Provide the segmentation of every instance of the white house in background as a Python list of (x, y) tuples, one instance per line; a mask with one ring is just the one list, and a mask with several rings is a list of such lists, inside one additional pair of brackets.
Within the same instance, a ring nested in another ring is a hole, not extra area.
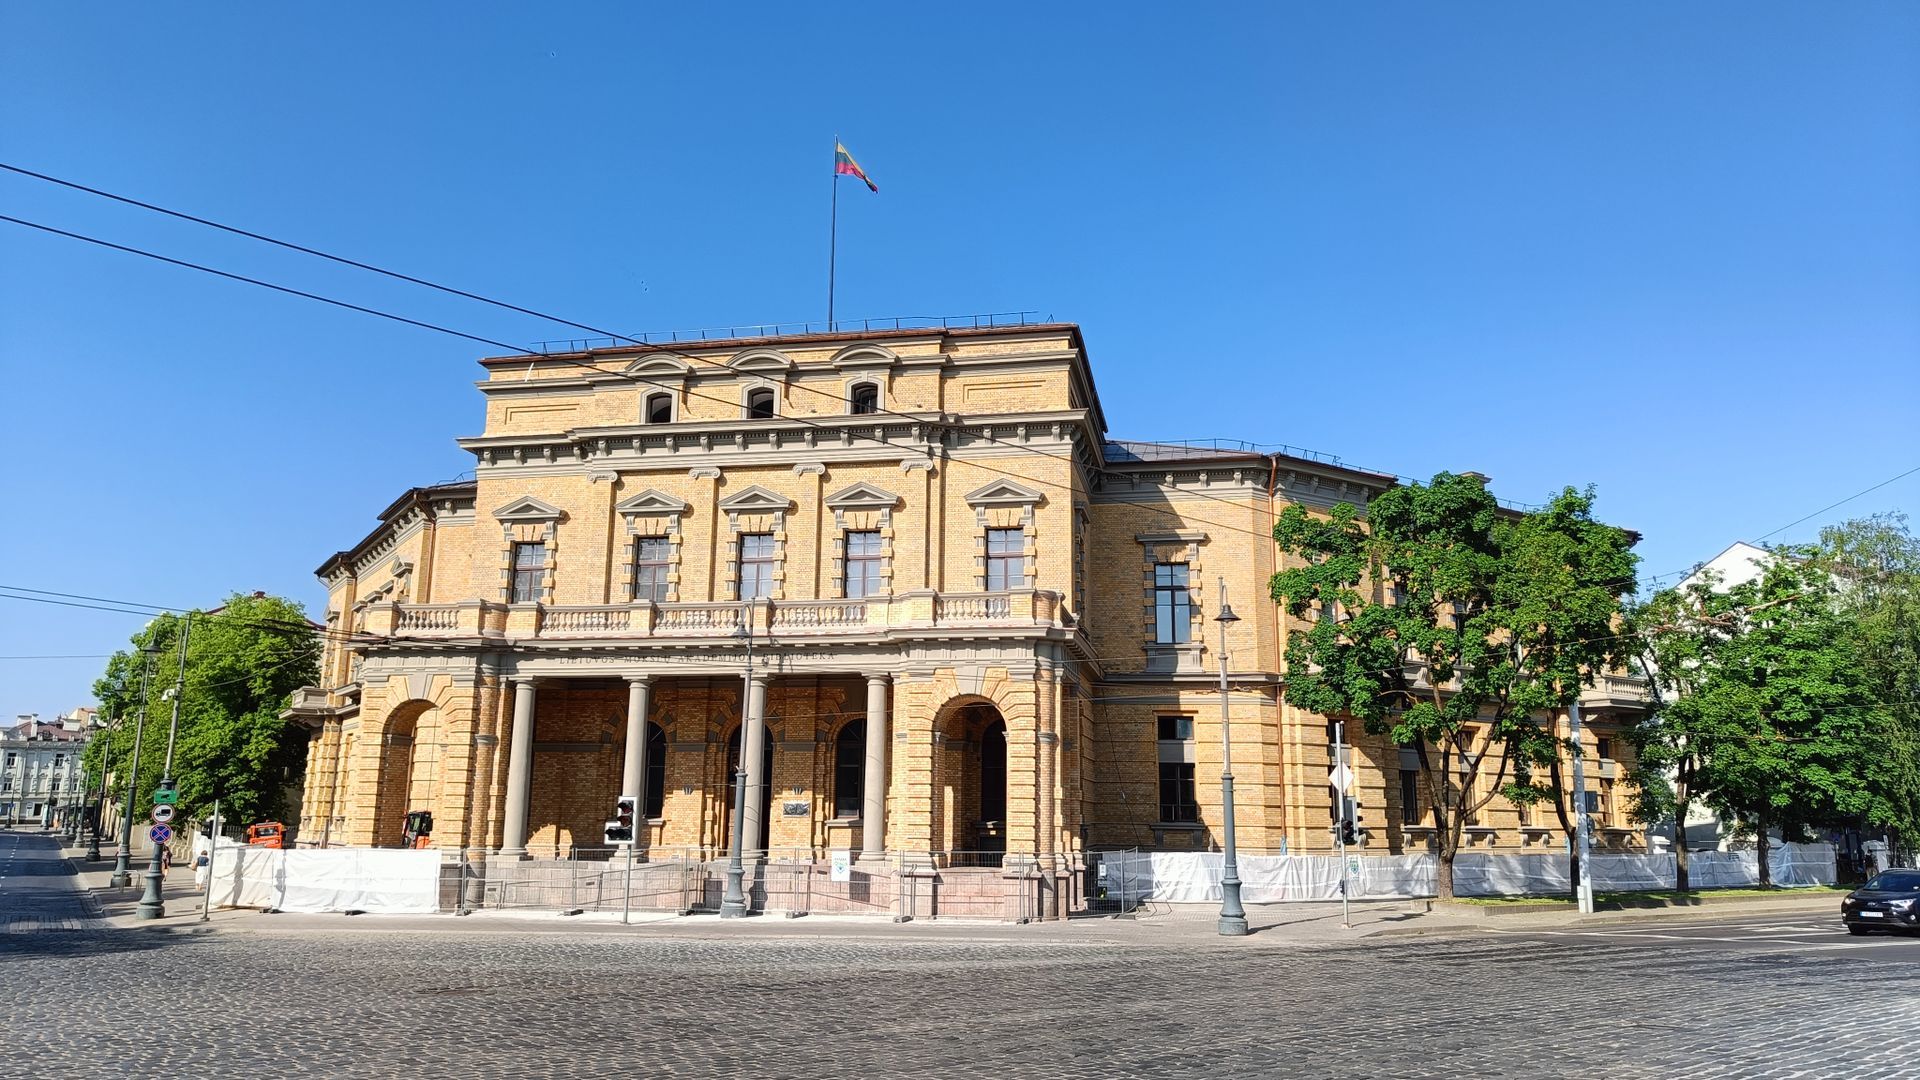
[[(1715, 587), (1722, 590), (1759, 578), (1775, 555), (1763, 548), (1738, 540), (1716, 556), (1697, 567), (1676, 586), (1682, 588), (1707, 580), (1710, 574), (1716, 578)], [(1690, 851), (1723, 850), (1728, 848), (1733, 833), (1732, 827), (1701, 802), (1690, 802), (1685, 824), (1686, 841)], [(1650, 848), (1666, 848), (1672, 844), (1672, 827), (1662, 823), (1647, 830)]]
[(61, 716), (56, 723), (41, 722), (36, 714), (18, 715), (15, 724), (0, 729), (0, 822), (44, 825), (53, 822), (59, 808), (83, 801), (80, 760), (93, 726), (93, 709), (79, 708)]
[(1698, 567), (1678, 584), (1682, 588), (1703, 580), (1710, 571), (1718, 576), (1718, 586), (1723, 589), (1730, 588), (1760, 577), (1769, 561), (1776, 557), (1769, 551), (1745, 542), (1735, 542), (1717, 556)]

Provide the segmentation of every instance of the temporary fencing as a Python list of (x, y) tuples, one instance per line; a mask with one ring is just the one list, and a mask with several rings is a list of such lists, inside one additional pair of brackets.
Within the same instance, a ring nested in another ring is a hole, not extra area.
[(251, 907), (292, 912), (329, 912), (352, 911), (392, 914), (433, 913), (439, 909), (440, 853), (433, 851), (361, 848), (285, 849), (220, 844), (212, 857), (210, 900), (213, 907)]
[[(1351, 855), (1347, 857), (1246, 852), (1236, 855), (1244, 902), (1255, 903), (1338, 900), (1344, 874), (1350, 899), (1421, 898), (1435, 895), (1435, 855)], [(1224, 857), (1218, 852), (1095, 852), (1106, 874), (1124, 876), (1141, 897), (1171, 903), (1220, 901)], [(1462, 853), (1454, 861), (1454, 892), (1462, 896), (1556, 895), (1571, 892), (1570, 861), (1566, 853), (1502, 854)], [(1598, 891), (1661, 890), (1675, 887), (1675, 857), (1670, 853), (1648, 854), (1598, 854), (1591, 856), (1593, 884)], [(1834, 883), (1835, 851), (1831, 844), (1788, 844), (1770, 849), (1769, 865), (1773, 883), (1787, 887)], [(1759, 879), (1756, 851), (1691, 853), (1688, 879), (1694, 888), (1755, 886)]]

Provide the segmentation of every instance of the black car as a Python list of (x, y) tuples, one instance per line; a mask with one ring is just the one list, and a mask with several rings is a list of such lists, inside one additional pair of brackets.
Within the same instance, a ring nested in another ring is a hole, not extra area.
[(1842, 919), (1851, 934), (1861, 935), (1873, 930), (1910, 931), (1920, 929), (1920, 869), (1898, 868), (1882, 871), (1843, 899), (1841, 907)]

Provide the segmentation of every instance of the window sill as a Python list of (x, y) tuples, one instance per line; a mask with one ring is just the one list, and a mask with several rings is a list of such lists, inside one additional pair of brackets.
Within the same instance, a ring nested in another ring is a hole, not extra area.
[(1163, 821), (1154, 823), (1153, 828), (1161, 830), (1172, 830), (1203, 831), (1208, 827), (1204, 824), (1199, 822), (1169, 822)]

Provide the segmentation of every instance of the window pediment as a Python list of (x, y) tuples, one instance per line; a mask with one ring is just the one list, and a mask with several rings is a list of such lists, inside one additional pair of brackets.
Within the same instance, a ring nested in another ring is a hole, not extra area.
[(858, 482), (831, 495), (824, 502), (827, 507), (837, 510), (886, 510), (896, 508), (900, 503), (901, 497), (869, 483)]
[(689, 507), (689, 502), (651, 488), (635, 494), (617, 504), (615, 508), (618, 513), (629, 516), (644, 515), (683, 514)]
[(691, 367), (687, 362), (675, 357), (663, 355), (652, 355), (637, 359), (624, 370), (627, 374), (658, 379), (683, 379), (690, 373)]
[(758, 485), (752, 485), (735, 494), (722, 499), (718, 504), (720, 509), (731, 513), (788, 512), (794, 508), (794, 500)]
[(556, 522), (565, 518), (565, 512), (549, 503), (531, 496), (523, 496), (494, 511), (493, 516), (496, 520), (505, 523), (523, 523)]
[(834, 367), (841, 369), (865, 369), (889, 367), (899, 359), (894, 351), (873, 343), (855, 343), (836, 352), (830, 361)]
[(756, 348), (743, 351), (735, 355), (727, 361), (726, 366), (738, 372), (777, 373), (785, 373), (794, 367), (793, 361), (783, 353), (774, 349)]
[(1037, 490), (1008, 479), (1001, 479), (992, 482), (967, 494), (964, 498), (968, 504), (977, 508), (992, 506), (1036, 506), (1044, 501), (1044, 495)]

